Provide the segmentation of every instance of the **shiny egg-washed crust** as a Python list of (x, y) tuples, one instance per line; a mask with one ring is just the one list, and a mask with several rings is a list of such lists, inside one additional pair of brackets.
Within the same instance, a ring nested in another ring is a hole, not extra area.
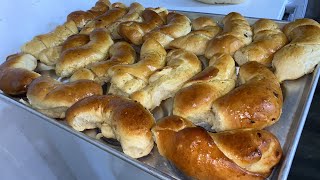
[[(68, 77), (72, 75), (75, 71), (88, 65), (91, 63), (97, 62), (102, 60), (108, 56), (108, 51), (112, 44), (113, 46), (113, 41), (109, 33), (104, 29), (96, 29), (90, 33), (90, 40), (88, 43), (81, 46), (71, 48), (66, 50), (62, 52), (56, 65), (56, 74), (61, 77)], [(81, 36), (83, 35), (78, 34)], [(64, 49), (64, 47), (61, 48)]]
[[(158, 13), (152, 10), (148, 9), (147, 9), (142, 12), (143, 22), (137, 22), (131, 21), (120, 23), (118, 31), (119, 35), (127, 41), (132, 43), (136, 45), (140, 45), (143, 44), (143, 36), (154, 29), (163, 25), (165, 21), (162, 18)], [(165, 10), (160, 12), (166, 12), (166, 14), (169, 13)]]
[(197, 55), (200, 56), (200, 55), (204, 55), (206, 47), (208, 42), (219, 33), (220, 33), (221, 29), (213, 19), (209, 17), (199, 17), (192, 21), (192, 31), (190, 33), (185, 36), (180, 37), (175, 39), (169, 43), (168, 48), (171, 49), (183, 49), (192, 52)]
[(176, 49), (178, 50), (173, 50), (168, 53), (166, 59), (166, 66), (160, 70), (153, 73), (150, 77), (148, 81), (148, 85), (142, 89), (132, 94), (130, 98), (139, 102), (145, 107), (150, 110), (152, 110), (156, 107), (159, 106), (162, 101), (167, 99), (173, 97), (178, 90), (182, 87), (185, 82), (197, 73), (201, 71), (201, 63), (197, 56), (191, 52), (180, 49)]
[(246, 19), (240, 14), (238, 13), (233, 12), (228, 14), (228, 15), (224, 17), (222, 22), (224, 25), (223, 32), (218, 35), (214, 38), (208, 42), (205, 53), (205, 57), (209, 59), (214, 55), (219, 53), (223, 53), (230, 54), (232, 57), (236, 51), (242, 47), (251, 43), (252, 41), (252, 31), (250, 26)]
[(69, 125), (78, 131), (82, 131), (86, 129), (93, 129), (98, 127), (101, 128), (102, 135), (107, 138), (114, 138), (119, 141), (125, 154), (133, 158), (139, 158), (148, 155), (152, 149), (154, 144), (151, 132), (151, 127), (155, 124), (154, 116), (140, 104), (134, 101), (119, 96), (105, 95), (103, 96), (92, 96), (79, 101), (69, 108), (66, 114), (66, 119)]
[(27, 98), (32, 108), (33, 108), (52, 118), (65, 118), (65, 111), (73, 104), (83, 98), (94, 95), (102, 95), (102, 88), (99, 84), (89, 80), (81, 80), (69, 83), (64, 84), (56, 80), (46, 76), (42, 76), (34, 80), (29, 86), (27, 93)]
[(279, 27), (274, 21), (267, 19), (260, 19), (252, 26), (254, 35), (252, 43), (246, 46), (239, 49), (234, 55), (235, 60), (240, 66), (245, 63), (249, 61), (256, 61), (262, 64), (267, 66), (271, 66), (272, 61), (274, 53), (287, 44), (288, 41), (286, 35), (281, 31)]
[(21, 53), (19, 54), (15, 54), (7, 57), (6, 61), (2, 64), (0, 66), (0, 90), (1, 90), (5, 93), (11, 95), (17, 95), (24, 94), (27, 90), (28, 85), (35, 79), (41, 75), (35, 72), (34, 71), (37, 66), (37, 60), (32, 55), (28, 54)]
[(181, 90), (178, 91), (174, 98), (173, 109), (173, 114), (186, 118), (190, 120), (194, 123), (206, 122), (213, 126), (214, 116), (211, 110), (212, 103), (218, 98), (226, 94), (232, 90), (235, 86), (236, 75), (235, 64), (234, 60), (230, 55), (226, 54), (216, 54), (210, 59), (209, 66), (186, 82)]
[(148, 33), (143, 37), (143, 41), (147, 40), (148, 39), (152, 39), (157, 40), (160, 44), (166, 48), (167, 48), (170, 42), (175, 39), (188, 34), (191, 30), (191, 24), (190, 20), (187, 16), (174, 12), (170, 12), (167, 16), (167, 24), (163, 26), (161, 26)]
[(262, 129), (275, 123), (278, 121), (282, 112), (283, 97), (281, 88), (274, 74), (267, 68), (265, 66), (254, 61), (250, 61), (240, 67), (239, 78), (241, 85), (213, 102), (212, 109), (214, 115), (213, 128), (217, 131), (221, 131), (244, 128), (249, 128)]
[(126, 65), (115, 65), (109, 69), (108, 73), (111, 78), (111, 85), (108, 93), (120, 95), (128, 96), (137, 91), (145, 87), (148, 83), (149, 77), (156, 71), (164, 67), (166, 62), (166, 57), (167, 53), (161, 44), (156, 41), (152, 39), (148, 39), (150, 40), (145, 41), (141, 48), (140, 55), (140, 61), (134, 64)]
[(279, 50), (275, 54), (273, 59), (272, 64), (275, 69), (275, 74), (280, 82), (287, 80), (292, 80), (297, 79), (301, 77), (306, 74), (313, 72), (315, 67), (320, 61), (320, 25), (318, 22), (311, 19), (299, 19), (295, 21), (287, 24), (286, 24), (283, 30), (287, 36), (290, 43)]
[(111, 24), (115, 22), (122, 17), (127, 13), (127, 9), (125, 5), (120, 3), (113, 3), (111, 9), (107, 11), (103, 14), (99, 16), (98, 16), (84, 26), (80, 32), (82, 34), (89, 34), (96, 29), (100, 28), (104, 28), (104, 29), (108, 28)]
[(136, 57), (136, 53), (132, 46), (128, 43), (123, 41), (116, 43), (110, 47), (109, 52), (111, 58), (107, 60), (94, 63), (91, 64), (85, 68), (77, 70), (70, 78), (70, 81), (73, 81), (81, 79), (89, 79), (101, 83), (109, 82), (110, 81), (110, 77), (108, 74), (108, 70), (113, 66), (123, 64), (131, 64), (135, 62)]
[(282, 152), (279, 142), (275, 136), (267, 131), (263, 130), (254, 130), (246, 129), (229, 131), (218, 133), (211, 133), (200, 127), (194, 127), (191, 122), (178, 116), (169, 116), (158, 121), (156, 125), (151, 129), (160, 154), (169, 160), (179, 169), (187, 175), (197, 179), (263, 179), (269, 176), (273, 167), (281, 160)]
[(110, 0), (100, 0), (96, 2), (95, 6), (93, 6), (90, 10), (86, 11), (78, 10), (80, 11), (75, 11), (71, 13), (67, 16), (67, 21), (74, 21), (76, 25), (78, 28), (82, 28), (90, 21), (96, 17), (104, 13), (109, 10), (109, 6), (112, 4), (108, 1)]

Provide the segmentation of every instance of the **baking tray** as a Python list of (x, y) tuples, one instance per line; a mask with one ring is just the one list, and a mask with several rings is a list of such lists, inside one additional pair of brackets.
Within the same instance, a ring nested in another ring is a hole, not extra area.
[[(288, 175), (300, 137), (310, 106), (320, 73), (318, 65), (312, 74), (309, 74), (297, 80), (291, 81), (287, 81), (282, 84), (282, 88), (284, 96), (283, 112), (279, 121), (272, 126), (267, 128), (268, 130), (277, 136), (283, 149), (283, 157), (278, 165), (273, 172), (269, 179), (286, 179)], [(111, 154), (131, 164), (152, 175), (161, 179), (188, 179), (167, 160), (159, 155), (156, 146), (148, 156), (138, 159), (131, 158), (123, 153), (119, 145), (113, 141), (106, 141), (94, 138), (96, 131), (86, 131), (85, 133), (76, 131), (70, 127), (63, 121), (58, 121), (48, 117), (38, 112), (21, 102), (19, 98), (6, 95), (1, 92), (0, 97), (16, 106), (26, 110), (36, 115), (55, 126), (62, 129)], [(156, 108), (153, 112), (156, 118), (158, 118), (170, 114), (170, 107), (172, 102), (172, 98), (163, 102), (160, 107)], [(201, 16), (209, 16), (220, 22), (224, 16), (215, 14), (197, 13), (178, 11), (186, 15), (191, 19)], [(254, 18), (247, 18), (250, 24), (254, 23), (258, 19)], [(287, 23), (283, 21), (276, 21), (281, 27)]]

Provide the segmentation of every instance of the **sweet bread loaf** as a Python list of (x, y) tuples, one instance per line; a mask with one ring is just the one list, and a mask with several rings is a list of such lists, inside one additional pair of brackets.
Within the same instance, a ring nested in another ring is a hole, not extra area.
[(155, 121), (151, 113), (140, 104), (129, 99), (118, 96), (105, 95), (103, 96), (92, 96), (79, 101), (69, 108), (66, 114), (66, 120), (71, 127), (78, 131), (82, 131), (86, 129), (93, 129), (99, 127), (104, 137), (117, 139), (120, 143), (124, 153), (133, 158), (139, 158), (148, 155), (152, 149), (154, 145), (151, 132), (151, 127), (154, 125)]

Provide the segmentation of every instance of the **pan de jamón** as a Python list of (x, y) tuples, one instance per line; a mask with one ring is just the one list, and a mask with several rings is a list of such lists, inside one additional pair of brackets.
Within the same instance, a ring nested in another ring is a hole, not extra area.
[(251, 43), (252, 39), (252, 31), (250, 26), (246, 19), (240, 14), (238, 13), (233, 12), (228, 14), (228, 15), (224, 17), (222, 22), (224, 26), (223, 31), (223, 32), (208, 42), (205, 53), (205, 57), (209, 59), (214, 55), (219, 53), (223, 53), (230, 54), (232, 57), (236, 51), (242, 47)]
[(256, 61), (262, 64), (267, 66), (271, 66), (272, 61), (274, 53), (287, 44), (287, 38), (285, 34), (281, 31), (279, 27), (274, 21), (267, 19), (259, 19), (253, 26), (253, 32), (254, 34), (252, 43), (246, 46), (241, 48), (234, 54), (234, 58), (236, 62), (240, 65), (244, 64), (249, 61)]
[(109, 52), (111, 58), (109, 60), (97, 62), (91, 64), (85, 68), (77, 70), (70, 78), (70, 81), (73, 81), (81, 79), (86, 79), (93, 80), (100, 83), (108, 82), (110, 81), (110, 77), (108, 74), (108, 70), (113, 66), (123, 64), (131, 64), (135, 62), (136, 57), (136, 53), (132, 46), (123, 40), (122, 42), (118, 42), (114, 44), (110, 47)]
[[(109, 33), (107, 33), (105, 29), (97, 29), (90, 33), (90, 40), (87, 44), (80, 46), (71, 48), (64, 51), (60, 56), (58, 61), (56, 65), (56, 74), (61, 77), (68, 77), (72, 75), (75, 71), (88, 65), (95, 62), (103, 60), (104, 58), (108, 56), (108, 51), (113, 42)], [(78, 35), (82, 36), (81, 34)]]
[(29, 54), (19, 53), (21, 54), (15, 54), (7, 57), (7, 59), (4, 63), (0, 65), (0, 90), (7, 94), (13, 95), (17, 95), (24, 94), (27, 90), (28, 85), (35, 79), (41, 75), (33, 71), (37, 66), (37, 62), (36, 58)]
[(186, 35), (175, 39), (169, 43), (168, 48), (171, 49), (183, 49), (191, 52), (197, 55), (204, 55), (206, 47), (207, 47), (207, 43), (221, 31), (221, 29), (213, 19), (209, 17), (200, 17), (192, 21), (192, 27), (193, 31)]
[(136, 45), (140, 45), (143, 44), (143, 36), (154, 29), (164, 24), (165, 22), (160, 15), (161, 14), (165, 14), (166, 16), (169, 12), (165, 9), (162, 10), (164, 11), (159, 11), (159, 13), (158, 13), (153, 10), (147, 9), (145, 10), (144, 10), (142, 14), (143, 22), (134, 22), (130, 21), (121, 23), (119, 26), (118, 31), (119, 35), (127, 41), (132, 43)]
[(242, 3), (246, 0), (197, 0), (197, 1), (209, 4), (237, 4)]
[(209, 66), (201, 72), (189, 80), (184, 85), (182, 89), (177, 92), (174, 98), (173, 109), (173, 114), (186, 118), (190, 120), (194, 123), (206, 122), (212, 125), (214, 120), (213, 114), (211, 110), (212, 103), (218, 98), (226, 94), (230, 91), (235, 87), (236, 73), (235, 67), (235, 63), (233, 59), (230, 55), (224, 54), (216, 54), (210, 59)]
[(160, 44), (166, 48), (167, 48), (170, 42), (175, 39), (188, 34), (191, 30), (191, 23), (189, 18), (184, 15), (174, 12), (170, 12), (167, 16), (167, 24), (163, 26), (157, 28), (150, 32), (146, 34), (143, 38), (144, 41), (151, 38), (152, 39), (157, 40)]
[(167, 55), (166, 51), (160, 43), (152, 39), (148, 39), (150, 40), (145, 41), (141, 48), (140, 55), (140, 61), (134, 64), (126, 65), (116, 65), (112, 67), (108, 70), (108, 73), (111, 78), (111, 85), (109, 91), (109, 93), (113, 94), (122, 95), (127, 97), (133, 93), (144, 88), (148, 84), (149, 78), (154, 72), (164, 67), (166, 62), (166, 55)]
[(132, 94), (130, 98), (139, 102), (145, 107), (150, 110), (151, 110), (160, 105), (163, 100), (173, 97), (175, 94), (182, 86), (185, 82), (197, 73), (201, 71), (201, 63), (197, 56), (191, 52), (186, 51), (181, 49), (176, 49), (178, 50), (173, 50), (169, 52), (166, 58), (167, 64), (164, 68), (156, 72), (151, 75), (148, 81), (148, 85), (142, 89)]
[(300, 78), (304, 75), (312, 72), (317, 64), (319, 64), (320, 60), (320, 27), (319, 23), (313, 20), (309, 19), (299, 19), (286, 25), (283, 30), (287, 36), (290, 42), (289, 44), (285, 46), (275, 53), (272, 64), (275, 69), (275, 74), (280, 82), (287, 80), (292, 80)]
[(86, 129), (93, 129), (98, 127), (101, 128), (102, 135), (107, 138), (116, 138), (120, 143), (124, 153), (133, 158), (139, 158), (148, 155), (152, 149), (154, 144), (151, 132), (151, 128), (154, 124), (155, 121), (151, 113), (140, 104), (129, 99), (117, 96), (107, 95), (102, 96), (92, 96), (79, 101), (69, 108), (66, 114), (66, 120), (71, 127), (78, 131), (82, 131)]
[(82, 34), (89, 34), (94, 30), (100, 28), (106, 28), (119, 19), (124, 16), (127, 12), (126, 7), (124, 4), (118, 3), (114, 3), (113, 5), (112, 3), (111, 9), (107, 11), (103, 14), (98, 16), (84, 26), (80, 32)]
[(249, 128), (262, 129), (275, 123), (279, 120), (282, 110), (283, 97), (280, 85), (276, 79), (275, 75), (268, 69), (265, 66), (254, 61), (250, 61), (240, 67), (239, 78), (241, 85), (213, 102), (212, 111), (214, 115), (214, 119), (212, 128), (217, 131), (221, 131), (244, 128)]
[(27, 93), (27, 98), (31, 106), (31, 107), (44, 114), (52, 118), (65, 118), (65, 111), (73, 104), (82, 98), (94, 95), (102, 95), (102, 87), (98, 84), (93, 81), (87, 80), (81, 80), (69, 83), (64, 84), (56, 80), (46, 76), (42, 76), (32, 81), (32, 82), (29, 86)]
[(253, 130), (247, 129), (235, 130), (218, 133), (211, 133), (200, 127), (193, 126), (191, 122), (178, 116), (169, 116), (158, 121), (156, 125), (152, 129), (152, 131), (159, 153), (170, 161), (179, 169), (187, 175), (197, 179), (265, 179), (270, 175), (273, 167), (280, 161), (282, 154), (282, 150), (278, 140), (274, 135), (267, 131), (263, 130)]

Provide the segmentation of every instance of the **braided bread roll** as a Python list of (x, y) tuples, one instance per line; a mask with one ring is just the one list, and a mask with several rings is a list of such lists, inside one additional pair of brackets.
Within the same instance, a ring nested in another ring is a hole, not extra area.
[(90, 21), (96, 17), (104, 13), (109, 10), (109, 6), (112, 4), (108, 1), (110, 0), (98, 0), (95, 5), (94, 7), (87, 11), (81, 11), (83, 10), (77, 11), (75, 11), (71, 13), (67, 16), (67, 21), (74, 21), (76, 25), (78, 28), (82, 28)]
[(67, 22), (60, 26), (56, 27), (56, 29), (49, 33), (41, 35), (36, 36), (30, 41), (25, 44), (21, 47), (21, 51), (32, 55), (38, 59), (38, 56), (40, 52), (48, 48), (56, 46), (62, 43), (63, 42), (70, 36), (78, 33), (78, 29), (74, 21), (67, 21)]
[(106, 95), (104, 96), (92, 96), (79, 101), (69, 108), (66, 114), (66, 120), (71, 127), (78, 131), (82, 131), (86, 129), (93, 129), (98, 127), (101, 128), (102, 135), (107, 138), (113, 138), (118, 140), (122, 147), (124, 153), (133, 158), (139, 158), (148, 155), (152, 149), (154, 144), (150, 130), (155, 121), (151, 113), (140, 104), (131, 100), (117, 96)]
[(159, 15), (157, 12), (149, 9), (147, 9), (143, 11), (142, 16), (144, 20), (143, 22), (132, 22), (130, 21), (121, 23), (119, 26), (118, 31), (119, 35), (125, 39), (127, 41), (132, 43), (136, 45), (140, 45), (143, 44), (143, 36), (147, 33), (160, 26), (164, 24), (165, 21), (164, 21), (160, 15), (161, 14), (165, 14), (162, 12), (168, 13), (167, 10), (160, 11)]
[(173, 97), (175, 94), (182, 86), (185, 82), (197, 73), (201, 71), (201, 63), (195, 54), (184, 50), (178, 49), (180, 50), (173, 50), (169, 52), (166, 58), (167, 64), (164, 68), (154, 73), (150, 76), (148, 85), (142, 89), (132, 94), (130, 98), (139, 102), (145, 107), (150, 110), (151, 110), (160, 105), (161, 101)]
[(213, 128), (217, 131), (221, 131), (244, 128), (249, 128), (262, 129), (275, 123), (279, 120), (282, 111), (283, 97), (281, 88), (274, 74), (268, 69), (265, 66), (254, 61), (250, 61), (240, 67), (239, 78), (241, 85), (213, 102), (212, 111), (214, 115)]
[(136, 57), (136, 53), (132, 46), (126, 42), (122, 41), (124, 42), (118, 42), (113, 45), (110, 47), (109, 52), (111, 58), (110, 59), (106, 61), (102, 61), (91, 64), (85, 68), (77, 70), (70, 78), (70, 81), (75, 81), (81, 79), (86, 79), (93, 80), (100, 83), (108, 82), (110, 81), (110, 77), (108, 74), (108, 70), (112, 67), (116, 65), (125, 64), (131, 64), (135, 62)]
[(218, 35), (210, 41), (209, 42), (206, 49), (205, 53), (205, 57), (209, 59), (214, 55), (219, 53), (223, 53), (230, 54), (232, 57), (236, 51), (242, 47), (251, 43), (252, 39), (252, 32), (251, 28), (249, 24), (243, 16), (238, 13), (233, 12), (225, 16), (222, 22), (224, 26), (223, 31), (220, 35)]
[(214, 121), (214, 116), (211, 110), (212, 104), (216, 99), (226, 94), (230, 91), (235, 87), (236, 72), (235, 67), (235, 63), (233, 59), (230, 55), (224, 54), (216, 54), (210, 59), (209, 66), (201, 72), (189, 80), (183, 87), (176, 95), (174, 99), (173, 110), (173, 114), (186, 118), (190, 120), (194, 123), (206, 122), (212, 125)]
[(200, 56), (200, 55), (204, 55), (206, 47), (208, 42), (219, 33), (220, 33), (221, 29), (213, 19), (208, 17), (200, 17), (192, 21), (192, 27), (193, 31), (186, 35), (175, 39), (169, 43), (168, 48), (171, 49), (183, 49), (192, 52), (197, 55)]
[(157, 40), (160, 44), (166, 48), (167, 48), (170, 42), (175, 39), (188, 34), (191, 30), (191, 26), (190, 19), (184, 15), (174, 12), (170, 12), (167, 16), (167, 24), (158, 28), (157, 28), (150, 32), (146, 34), (143, 38), (144, 41), (148, 39), (152, 39)]
[(73, 104), (83, 98), (94, 95), (101, 95), (103, 91), (102, 92), (102, 87), (98, 84), (92, 81), (88, 80), (81, 80), (69, 83), (64, 84), (56, 80), (46, 76), (42, 76), (34, 80), (29, 86), (27, 93), (27, 98), (32, 108), (33, 108), (49, 117), (54, 118), (64, 118), (66, 110)]
[(82, 30), (79, 32), (82, 34), (90, 34), (93, 30), (101, 28), (106, 28), (119, 19), (124, 16), (127, 12), (126, 7), (124, 4), (118, 3), (114, 3), (113, 5), (112, 3), (112, 8), (101, 15), (95, 18), (84, 26)]
[[(103, 60), (104, 58), (108, 56), (108, 51), (113, 42), (109, 33), (108, 33), (103, 29), (95, 29), (90, 35), (90, 40), (87, 44), (77, 47), (69, 48), (62, 53), (56, 65), (56, 74), (61, 77), (68, 77), (72, 75), (75, 71), (88, 65), (95, 62)], [(82, 40), (79, 44), (83, 44)]]
[(304, 75), (312, 72), (317, 64), (319, 64), (320, 60), (320, 27), (319, 23), (311, 19), (300, 19), (286, 25), (283, 30), (289, 39), (290, 43), (281, 49), (275, 54), (273, 59), (272, 64), (275, 69), (275, 74), (280, 82), (287, 80), (292, 80), (300, 78)]
[(108, 73), (111, 78), (111, 85), (108, 93), (116, 94), (124, 96), (128, 96), (137, 91), (145, 87), (148, 83), (149, 77), (156, 71), (160, 69), (165, 66), (166, 61), (165, 60), (167, 54), (163, 46), (156, 41), (152, 39), (145, 41), (141, 48), (140, 55), (140, 61), (134, 64), (130, 65), (118, 65), (114, 66), (109, 69)]
[(253, 32), (254, 34), (252, 43), (246, 46), (239, 49), (234, 55), (235, 61), (240, 65), (244, 64), (249, 61), (256, 61), (262, 64), (267, 66), (271, 66), (272, 61), (274, 53), (287, 44), (287, 38), (285, 34), (281, 31), (279, 27), (274, 21), (266, 19), (259, 19), (253, 26)]
[(246, 129), (229, 131), (218, 133), (211, 133), (199, 127), (195, 127), (187, 120), (177, 116), (170, 116), (162, 119), (151, 129), (160, 154), (165, 157), (175, 165), (179, 169), (187, 175), (197, 179), (265, 179), (271, 174), (272, 168), (278, 164), (282, 155), (282, 150), (279, 142), (275, 136), (269, 132), (264, 130), (254, 130)]
[(35, 79), (41, 75), (35, 72), (34, 71), (37, 66), (37, 60), (32, 55), (28, 54), (21, 53), (19, 54), (15, 54), (7, 57), (6, 61), (2, 64), (0, 66), (0, 90), (7, 94), (13, 95), (17, 95), (24, 94), (27, 90), (28, 85)]

